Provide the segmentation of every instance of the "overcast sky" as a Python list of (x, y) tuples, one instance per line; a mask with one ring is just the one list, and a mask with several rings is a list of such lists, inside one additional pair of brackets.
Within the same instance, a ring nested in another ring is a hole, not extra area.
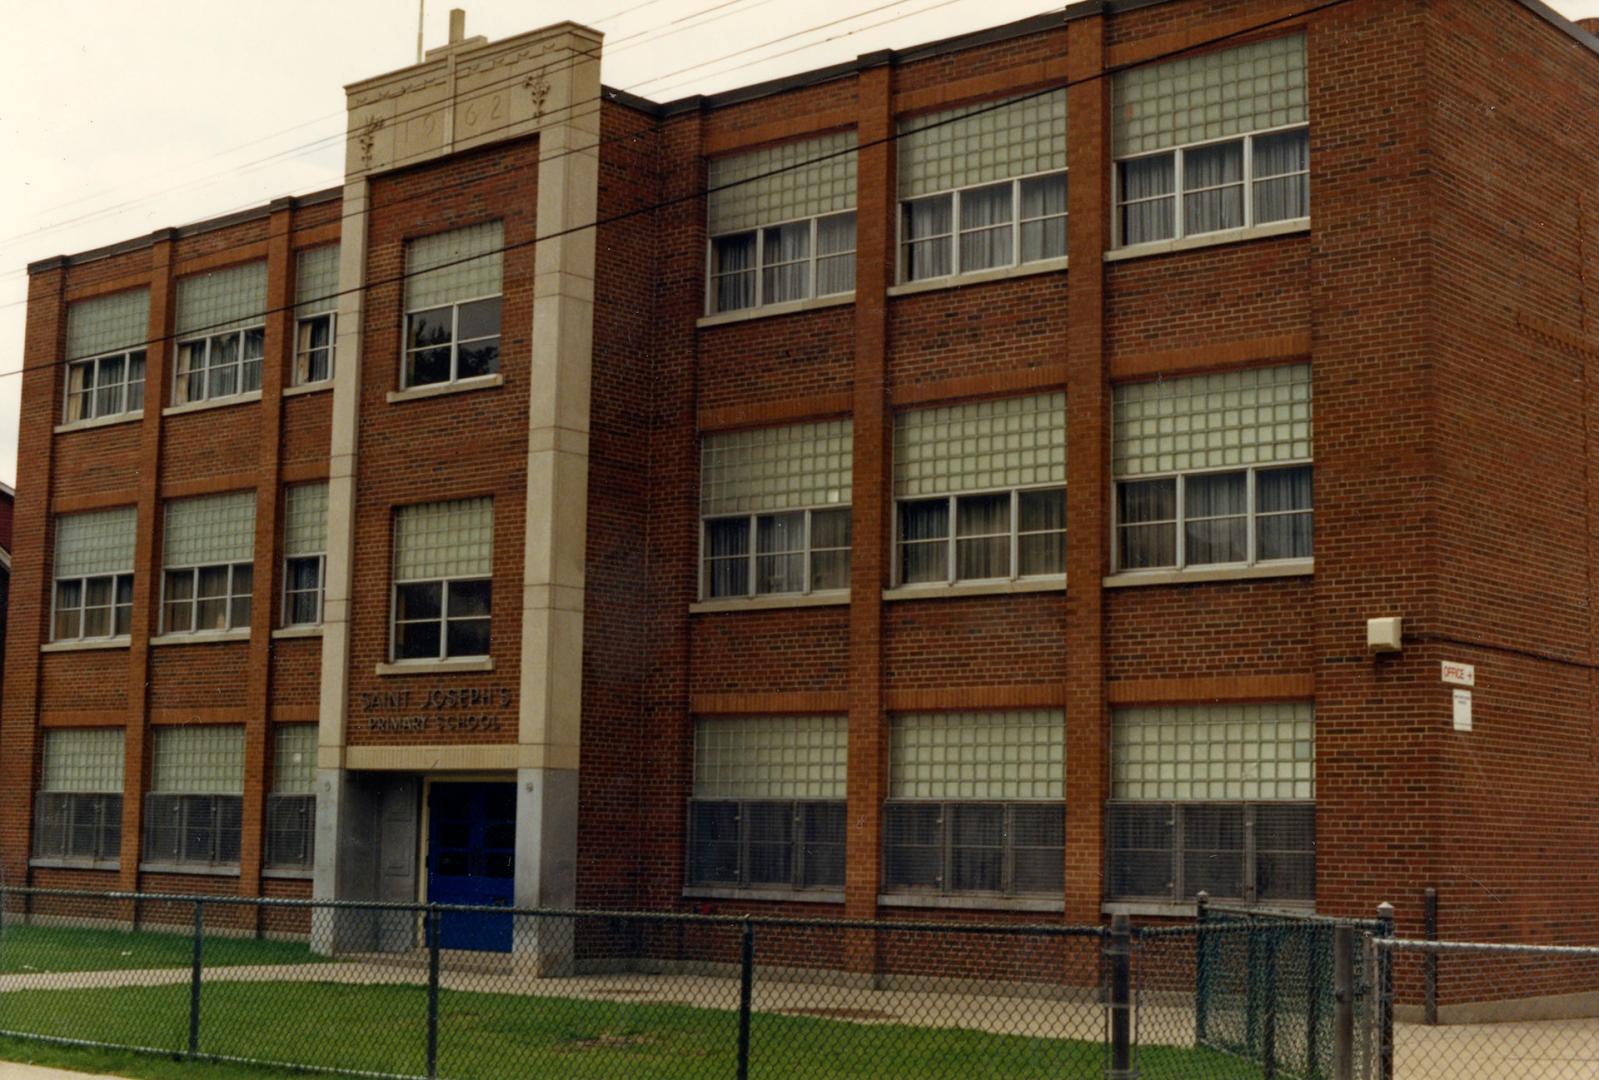
[[(13, 52), (0, 71), (0, 121), (12, 165), (0, 173), (0, 480), (14, 484), (27, 262), (74, 252), (342, 182), (343, 84), (401, 67), (415, 60), (417, 0), (57, 0), (2, 5)], [(907, 46), (1063, 7), (1038, 0), (666, 0), (466, 0), (469, 33), (496, 39), (569, 18), (605, 32), (604, 82), (661, 101), (745, 84), (844, 60), (875, 49)], [(430, 49), (446, 40), (449, 0), (427, 0), (426, 43)], [(1570, 18), (1599, 13), (1599, 0), (1552, 0), (1552, 6)]]

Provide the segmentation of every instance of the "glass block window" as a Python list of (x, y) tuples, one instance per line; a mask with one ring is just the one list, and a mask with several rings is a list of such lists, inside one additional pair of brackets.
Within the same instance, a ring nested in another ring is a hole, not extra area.
[(289, 556), (314, 555), (324, 553), (326, 546), (327, 512), (327, 483), (322, 482), (292, 486), (286, 489), (284, 537), (285, 554)]
[(207, 794), (236, 795), (242, 793), (244, 764), (244, 730), (242, 726), (196, 726), (164, 727), (155, 728), (152, 761), (152, 794)]
[(119, 794), (123, 791), (124, 773), (124, 730), (119, 728), (106, 729), (57, 729), (44, 731), (40, 791), (47, 792), (103, 793)]
[(1312, 413), (1310, 364), (1289, 365), (1119, 385), (1114, 388), (1112, 451), (1113, 473), (1118, 478), (1200, 469), (1309, 460), (1312, 455)]
[(1314, 727), (1312, 703), (1209, 705), (1124, 708), (1113, 712), (1111, 747), (1111, 798), (1119, 800), (1309, 800), (1315, 797)]
[(236, 492), (174, 501), (167, 503), (164, 542), (164, 566), (171, 567), (248, 561), (253, 558), (255, 515), (255, 492)]
[(317, 743), (317, 724), (291, 724), (278, 726), (275, 730), (274, 761), (272, 795), (310, 795), (314, 793)]
[(296, 316), (302, 318), (335, 310), (338, 305), (339, 279), (339, 245), (332, 244), (319, 247), (301, 250), (297, 255), (295, 285)]
[(406, 244), (406, 265), (405, 306), (409, 312), (477, 298), (499, 295), (502, 291), (503, 224), (499, 221), (494, 221), (411, 240)]
[(743, 231), (778, 222), (814, 217), (851, 209), (855, 207), (857, 158), (855, 131), (847, 131), (709, 161), (708, 169), (707, 226), (710, 236)]
[(894, 799), (1059, 800), (1064, 797), (1065, 748), (1064, 713), (1059, 710), (1023, 710), (1002, 712), (905, 714), (891, 718), (889, 753), (889, 797)]
[(149, 290), (142, 288), (107, 296), (75, 302), (68, 305), (66, 359), (72, 360), (143, 348), (149, 329)]
[(696, 799), (844, 799), (846, 792), (847, 718), (842, 716), (795, 716), (787, 717), (718, 717), (696, 719), (692, 793)]
[(902, 120), (898, 126), (898, 182), (902, 199), (1067, 168), (1067, 94), (1064, 88), (1046, 94), (1029, 96), (1001, 105), (985, 102)]
[(493, 499), (486, 497), (402, 507), (395, 512), (395, 580), (419, 580), (455, 577), (490, 576), (492, 567)]
[(1065, 394), (1055, 393), (909, 411), (896, 415), (894, 435), (894, 494), (901, 498), (966, 491), (1065, 483), (1066, 470)]
[(1303, 123), (1308, 119), (1305, 36), (1297, 33), (1225, 50), (1124, 70), (1113, 75), (1113, 155), (1118, 158), (1251, 132)]
[(214, 334), (257, 326), (264, 322), (266, 307), (267, 264), (262, 260), (234, 267), (180, 278), (177, 283), (175, 335), (182, 336), (198, 333)]
[(56, 520), (55, 575), (57, 579), (129, 572), (133, 570), (137, 520), (136, 507), (123, 507), (107, 510), (62, 516)]
[(852, 494), (853, 432), (851, 419), (704, 435), (702, 439), (701, 512), (704, 516), (850, 504)]

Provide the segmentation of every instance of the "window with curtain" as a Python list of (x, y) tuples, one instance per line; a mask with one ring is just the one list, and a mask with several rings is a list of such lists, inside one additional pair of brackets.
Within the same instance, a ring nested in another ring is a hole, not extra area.
[(1064, 821), (1065, 721), (1060, 709), (1001, 712), (907, 714), (890, 717), (888, 798), (883, 817), (883, 884), (885, 891), (1005, 895), (1060, 895), (1064, 885)]
[(314, 866), (315, 784), (317, 729), (315, 724), (292, 724), (277, 726), (274, 731), (272, 787), (266, 804), (265, 868), (308, 870)]
[(173, 405), (228, 398), (261, 390), (267, 272), (265, 260), (178, 279), (174, 333), (178, 341), (175, 367)]
[(162, 634), (180, 634), (249, 629), (252, 606), (255, 492), (238, 492), (167, 502), (163, 557)]
[(1111, 736), (1111, 796), (1107, 809), (1107, 893), (1117, 899), (1191, 900), (1202, 890), (1219, 899), (1270, 902), (1315, 900), (1315, 766), (1313, 705), (1307, 702), (1288, 703), (1138, 707), (1113, 710)]
[(701, 597), (709, 599), (847, 591), (850, 567), (853, 427), (848, 419), (702, 436), (701, 479), (702, 557)]
[(124, 731), (120, 729), (51, 729), (43, 732), (40, 788), (36, 796), (33, 854), (37, 858), (81, 860), (86, 862), (115, 861), (120, 857), (124, 764)]
[(292, 385), (305, 385), (325, 381), (332, 377), (334, 352), (336, 311), (339, 291), (339, 245), (334, 244), (299, 251), (296, 260), (295, 292), (296, 296), (296, 343)]
[(1065, 475), (1066, 461), (1065, 394), (1054, 393), (908, 411), (895, 417), (893, 470), (897, 520), (896, 585), (919, 585), (1056, 576), (1065, 574)]
[(1113, 150), (1117, 188), (1116, 233), (1121, 247), (1309, 218), (1309, 147), (1304, 34), (1295, 34), (1201, 55), (1120, 71), (1113, 78)]
[(150, 793), (147, 797), (144, 859), (147, 863), (231, 867), (238, 865), (242, 819), (242, 796), (244, 761), (244, 729), (239, 726), (165, 726), (154, 728)]
[(710, 161), (708, 169), (707, 219), (709, 240), (708, 312), (712, 314), (852, 293), (855, 286), (855, 243), (856, 135), (851, 130)]
[(66, 378), (63, 423), (70, 423), (143, 413), (149, 291), (143, 288), (99, 298), (74, 302), (68, 305), (66, 341)]
[(392, 657), (396, 662), (488, 657), (490, 649), (493, 535), (493, 499), (485, 497), (402, 507), (395, 512)]
[(402, 384), (406, 387), (441, 384), (490, 376), (498, 371), (500, 358), (503, 222), (494, 221), (407, 241), (405, 294), (406, 330)]
[(901, 209), (900, 280), (906, 282), (1009, 267), (1063, 257), (1067, 254), (1066, 91), (1062, 89), (1000, 103), (983, 103), (901, 120), (897, 144)]
[(743, 888), (842, 889), (845, 871), (847, 720), (844, 716), (705, 717), (696, 720), (686, 879), (690, 885)]
[(63, 516), (56, 519), (52, 632), (51, 639), (57, 642), (123, 638), (131, 633), (132, 596), (137, 520), (134, 506)]
[(291, 486), (285, 492), (284, 535), (284, 603), (282, 621), (283, 626), (313, 626), (321, 623), (324, 582), (327, 520), (327, 483), (322, 482)]
[(1252, 565), (1310, 559), (1313, 554), (1313, 503), (1311, 375), (1309, 364), (1290, 365), (1120, 385), (1113, 390), (1114, 566), (1121, 571)]

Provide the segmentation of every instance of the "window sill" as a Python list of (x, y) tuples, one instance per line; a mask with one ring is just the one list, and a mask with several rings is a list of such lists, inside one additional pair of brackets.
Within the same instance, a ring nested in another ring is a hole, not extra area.
[(189, 864), (141, 863), (137, 869), (142, 873), (156, 873), (180, 875), (222, 877), (240, 877), (240, 868), (236, 865), (205, 865)]
[(28, 867), (39, 869), (62, 869), (108, 871), (118, 871), (121, 863), (116, 859), (103, 859), (56, 857), (29, 858)]
[(323, 636), (324, 629), (322, 624), (315, 625), (282, 627), (272, 631), (271, 638), (276, 639), (319, 638)]
[(1246, 228), (1217, 231), (1179, 239), (1150, 242), (1116, 249), (1103, 254), (1105, 262), (1112, 262), (1265, 238), (1310, 232), (1310, 221), (1308, 217)]
[(385, 399), (390, 403), (396, 403), (499, 387), (504, 385), (504, 376), (498, 372), (487, 376), (479, 376), (447, 383), (430, 384), (388, 392)]
[(248, 641), (250, 637), (249, 629), (181, 634), (177, 633), (168, 634), (152, 637), (149, 642), (151, 647), (193, 644), (203, 644)]
[(376, 675), (398, 675), (490, 672), (494, 670), (494, 662), (492, 658), (479, 658), (475, 659), (443, 660), (414, 660), (382, 663), (376, 664)]
[(112, 638), (76, 641), (49, 642), (40, 645), (40, 653), (58, 653), (120, 649), (128, 649), (132, 640), (126, 636)]
[(262, 878), (271, 879), (296, 880), (312, 880), (314, 876), (314, 870), (308, 869), (284, 868), (277, 869), (273, 868), (264, 868), (261, 874)]
[(1224, 581), (1259, 580), (1314, 575), (1314, 560), (1297, 560), (1288, 562), (1265, 564), (1249, 567), (1228, 567), (1209, 569), (1159, 570), (1125, 572), (1109, 575), (1102, 582), (1104, 588), (1116, 588), (1158, 585), (1177, 585)]
[(311, 383), (288, 386), (282, 390), (282, 396), (286, 397), (303, 395), (333, 390), (332, 378)]
[(766, 596), (715, 599), (690, 604), (689, 609), (690, 614), (777, 609), (807, 607), (849, 605), (850, 593), (846, 590), (808, 594), (778, 594)]
[(795, 903), (844, 904), (845, 896), (842, 890), (834, 891), (829, 890), (771, 889), (701, 886), (684, 887), (681, 896), (686, 899), (719, 899)]
[(142, 411), (137, 413), (130, 413), (118, 414), (107, 417), (61, 423), (54, 427), (54, 432), (58, 434), (84, 430), (90, 430), (142, 421), (143, 415)]
[(956, 910), (984, 910), (1053, 913), (1064, 913), (1064, 900), (1044, 897), (1013, 897), (970, 895), (941, 895), (906, 893), (887, 893), (877, 896), (878, 907), (903, 908), (932, 908)]
[(887, 296), (896, 297), (990, 282), (1000, 281), (1066, 270), (1068, 266), (1067, 256), (1028, 263), (1018, 266), (992, 269), (897, 284), (887, 289)]
[(262, 391), (256, 390), (217, 399), (210, 399), (166, 407), (162, 411), (162, 416), (171, 416), (204, 411), (261, 401)]
[(916, 600), (991, 595), (1002, 595), (1065, 591), (1067, 584), (1064, 576), (1054, 577), (1020, 579), (1009, 581), (985, 582), (967, 582), (903, 585), (883, 590), (882, 597), (884, 601)]
[(696, 322), (696, 327), (701, 329), (730, 324), (851, 304), (855, 303), (855, 292), (851, 292), (798, 301), (793, 301), (754, 308), (742, 309), (701, 317)]

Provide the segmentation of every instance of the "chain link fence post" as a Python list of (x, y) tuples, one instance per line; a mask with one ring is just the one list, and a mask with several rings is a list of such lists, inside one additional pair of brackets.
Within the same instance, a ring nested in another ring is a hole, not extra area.
[(1202, 1046), (1206, 1044), (1208, 1034), (1209, 1006), (1208, 964), (1206, 930), (1209, 901), (1208, 892), (1201, 890), (1196, 898), (1195, 957), (1194, 965), (1195, 977), (1195, 1046)]
[(439, 1006), (440, 943), (440, 915), (436, 907), (430, 905), (427, 914), (428, 966), (426, 1031), (426, 1076), (431, 1080), (437, 1077)]
[[(1437, 990), (1439, 959), (1437, 953), (1429, 951), (1423, 955), (1424, 973), (1424, 1001), (1425, 1023), (1430, 1026), (1436, 1026), (1438, 1022), (1437, 1005)], [(1429, 887), (1424, 890), (1424, 936), (1428, 941), (1438, 940), (1438, 894), (1435, 888)]]
[(1354, 1036), (1355, 972), (1353, 953), (1355, 942), (1353, 927), (1340, 925), (1333, 929), (1333, 981), (1334, 985), (1333, 1080), (1354, 1080)]
[(741, 925), (740, 999), (738, 1025), (737, 1068), (737, 1080), (747, 1080), (749, 1066), (751, 1005), (754, 962), (754, 945), (753, 924), (747, 915)]
[(1110, 1059), (1106, 1075), (1109, 1080), (1132, 1080), (1134, 1073), (1132, 1058), (1132, 1001), (1131, 968), (1132, 939), (1130, 919), (1125, 913), (1114, 916), (1104, 950), (1109, 976), (1109, 994)]
[[(1394, 983), (1391, 950), (1379, 946), (1375, 951), (1379, 975), (1375, 980), (1378, 1014), (1377, 1036), (1379, 1041), (1378, 1066), (1378, 1080), (1394, 1080)], [(1379, 929), (1376, 936), (1382, 939), (1394, 938), (1395, 910), (1391, 903), (1383, 902), (1376, 907)]]
[(204, 912), (204, 900), (195, 900), (194, 907), (192, 938), (192, 955), (187, 1055), (190, 1059), (198, 1055), (199, 1047), (201, 1012), (201, 986), (203, 970)]

